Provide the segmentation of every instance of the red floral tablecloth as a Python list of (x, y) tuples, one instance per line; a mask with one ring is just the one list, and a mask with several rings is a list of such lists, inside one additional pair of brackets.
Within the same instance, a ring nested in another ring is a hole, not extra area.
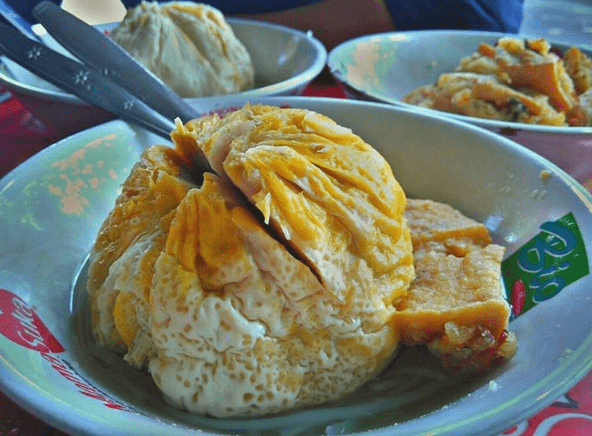
[[(0, 85), (0, 177), (45, 147), (60, 139), (56, 127), (45, 124), (35, 117), (33, 113), (7, 89)], [(514, 436), (592, 436), (592, 373), (590, 373), (567, 393), (545, 409), (529, 419), (505, 431), (503, 435)], [(0, 392), (0, 436), (65, 436), (63, 433), (31, 415)], [(333, 84), (322, 81), (310, 85), (304, 95), (343, 98), (343, 93)]]

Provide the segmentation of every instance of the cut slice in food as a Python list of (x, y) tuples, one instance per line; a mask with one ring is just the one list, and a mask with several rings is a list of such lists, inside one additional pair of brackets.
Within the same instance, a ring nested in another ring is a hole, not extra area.
[[(491, 245), (487, 229), (446, 206), (431, 202), (408, 201), (385, 159), (360, 137), (326, 117), (309, 110), (256, 105), (248, 105), (222, 117), (216, 114), (178, 125), (172, 135), (175, 149), (158, 146), (146, 150), (123, 186), (121, 195), (101, 228), (91, 256), (88, 285), (94, 333), (100, 343), (119, 351), (130, 364), (147, 368), (168, 401), (191, 412), (218, 417), (256, 416), (317, 404), (342, 397), (376, 376), (394, 357), (402, 338), (406, 343), (426, 343), (445, 363), (458, 356), (450, 341), (470, 347), (472, 369), (485, 369), (474, 356), (480, 349), (492, 350), (488, 343), (463, 338), (478, 330), (490, 333), (496, 341), (507, 325), (508, 306), (504, 312), (493, 284), (499, 274), (500, 247)], [(192, 182), (196, 170), (193, 158), (200, 147), (219, 175), (206, 173), (200, 186)], [(485, 319), (478, 301), (498, 310)], [(488, 278), (480, 287), (464, 286), (479, 276)], [(414, 243), (419, 277), (414, 281)], [(456, 324), (463, 335), (449, 333)], [(423, 325), (415, 321), (428, 314)]]
[[(101, 230), (92, 255), (89, 290), (95, 315), (92, 319), (100, 342), (123, 351), (128, 363), (147, 367), (168, 401), (193, 412), (221, 417), (266, 414), (339, 398), (376, 376), (393, 358), (400, 339), (390, 320), (395, 310), (392, 302), (404, 295), (414, 275), (410, 231), (404, 220), (405, 196), (384, 159), (357, 136), (323, 116), (306, 110), (249, 105), (222, 118), (215, 114), (177, 127), (172, 136), (176, 149), (149, 148), (124, 185), (122, 195)], [(202, 186), (191, 185), (184, 177), (193, 173), (192, 159), (197, 147), (202, 147), (221, 176), (206, 174)], [(161, 195), (171, 202), (160, 206)], [(168, 196), (166, 188), (179, 195)]]

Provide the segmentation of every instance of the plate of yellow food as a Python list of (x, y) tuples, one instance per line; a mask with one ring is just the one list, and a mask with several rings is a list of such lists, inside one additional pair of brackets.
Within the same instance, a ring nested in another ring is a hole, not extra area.
[(592, 134), (592, 105), (590, 101), (592, 78), (592, 64), (590, 47), (578, 47), (538, 37), (477, 31), (439, 31), (396, 32), (365, 36), (345, 42), (331, 51), (327, 62), (331, 72), (349, 97), (385, 102), (419, 110), (437, 111), (447, 116), (475, 124), (506, 136), (551, 160), (583, 183), (592, 182), (592, 169), (582, 163), (592, 156), (589, 139)]
[[(592, 368), (592, 325), (588, 254), (592, 244), (592, 197), (580, 184), (551, 162), (511, 141), (480, 128), (443, 117), (376, 103), (324, 98), (269, 97), (176, 125), (169, 142), (120, 120), (104, 123), (56, 143), (7, 174), (0, 183), (0, 386), (4, 393), (28, 410), (67, 433), (97, 435), (222, 435), (226, 434), (313, 435), (341, 434), (460, 435), (497, 434), (524, 420), (566, 392)], [(195, 165), (195, 156), (204, 153), (213, 170), (203, 175)]]

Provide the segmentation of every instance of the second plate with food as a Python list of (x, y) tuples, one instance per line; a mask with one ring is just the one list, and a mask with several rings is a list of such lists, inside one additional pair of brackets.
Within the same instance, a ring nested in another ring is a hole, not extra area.
[[(461, 59), (475, 53), (482, 42), (493, 46), (501, 37), (524, 38), (529, 36), (477, 31), (459, 31), (437, 30), (430, 31), (391, 32), (361, 37), (343, 43), (332, 50), (328, 57), (329, 69), (348, 97), (389, 103), (413, 109), (434, 112), (434, 109), (426, 109), (404, 102), (405, 96), (420, 86), (433, 84), (442, 73), (454, 72)], [(592, 168), (588, 163), (592, 158), (592, 127), (577, 127), (538, 125), (473, 117), (438, 111), (441, 115), (475, 124), (503, 135), (531, 149), (557, 164), (584, 184), (592, 184)], [(570, 47), (566, 44), (549, 41), (554, 52), (563, 53)], [(590, 54), (586, 47), (580, 47), (583, 53)]]
[[(225, 101), (238, 101), (277, 95), (300, 95), (311, 81), (320, 74), (326, 64), (327, 52), (322, 43), (311, 34), (287, 27), (260, 21), (234, 18), (229, 18), (228, 21), (236, 36), (245, 46), (251, 57), (255, 72), (255, 88), (246, 91), (229, 95), (186, 99), (202, 108), (212, 104), (223, 106)], [(112, 118), (112, 115), (81, 100), (77, 97), (58, 88), (22, 68), (9, 60), (3, 58), (0, 62), (0, 81), (9, 87), (30, 110), (43, 121), (59, 130), (60, 136), (64, 136)], [(47, 45), (63, 53), (67, 53), (45, 30), (42, 25), (36, 24), (33, 29)], [(102, 31), (108, 32), (115, 27), (116, 22), (96, 26)]]

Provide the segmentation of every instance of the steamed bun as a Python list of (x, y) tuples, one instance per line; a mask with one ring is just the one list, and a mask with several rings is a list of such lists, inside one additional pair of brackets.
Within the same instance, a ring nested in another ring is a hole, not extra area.
[(185, 98), (229, 94), (243, 91), (252, 88), (254, 84), (254, 70), (251, 58), (246, 48), (238, 39), (220, 11), (208, 5), (187, 1), (165, 3), (151, 2), (143, 2), (128, 11), (121, 23), (111, 31), (110, 37), (130, 54), (181, 96)]
[[(414, 275), (411, 236), (404, 217), (406, 197), (385, 159), (358, 136), (324, 116), (308, 110), (248, 105), (223, 117), (214, 114), (178, 125), (172, 136), (175, 148), (156, 146), (145, 151), (127, 179), (115, 205), (100, 230), (91, 255), (88, 284), (93, 332), (99, 342), (121, 352), (131, 365), (146, 367), (168, 401), (192, 412), (220, 417), (261, 415), (340, 398), (374, 377), (393, 359), (400, 335), (391, 321), (396, 303), (405, 295)], [(192, 157), (199, 146), (204, 152), (218, 175), (206, 173), (201, 187), (194, 183)]]

